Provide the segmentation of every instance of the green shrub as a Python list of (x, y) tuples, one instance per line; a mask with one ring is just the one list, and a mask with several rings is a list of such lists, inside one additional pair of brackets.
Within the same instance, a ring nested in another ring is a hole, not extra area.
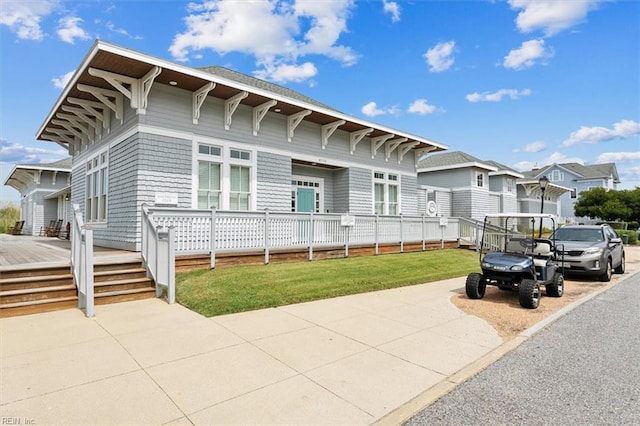
[(637, 242), (637, 237), (636, 230), (627, 230), (615, 229), (616, 233), (624, 240), (627, 240), (627, 244), (632, 245), (636, 244)]
[(1, 205), (0, 210), (0, 233), (6, 233), (9, 228), (15, 225), (15, 224), (20, 218), (20, 209), (14, 204), (10, 202)]

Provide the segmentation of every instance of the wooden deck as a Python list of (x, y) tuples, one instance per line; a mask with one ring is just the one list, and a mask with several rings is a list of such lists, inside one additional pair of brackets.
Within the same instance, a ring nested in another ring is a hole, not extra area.
[[(58, 265), (63, 264), (70, 265), (71, 247), (70, 241), (52, 237), (38, 237), (22, 235), (16, 235), (0, 234), (0, 272), (3, 270), (13, 269), (19, 266), (30, 265), (38, 265), (53, 264)], [(94, 263), (101, 263), (107, 259), (112, 260), (120, 258), (125, 259), (140, 259), (140, 253), (99, 247), (94, 247)]]

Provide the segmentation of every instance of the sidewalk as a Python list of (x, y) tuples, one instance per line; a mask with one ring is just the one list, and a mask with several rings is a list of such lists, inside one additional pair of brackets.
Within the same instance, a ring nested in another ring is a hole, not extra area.
[(0, 319), (0, 404), (2, 421), (24, 424), (215, 424), (371, 424), (429, 389), (441, 387), (452, 375), (502, 345), (503, 341), (484, 320), (465, 314), (448, 301), (451, 295), (464, 286), (464, 278), (218, 317), (208, 319), (185, 308), (154, 299), (96, 307), (96, 316), (89, 320), (77, 309)]

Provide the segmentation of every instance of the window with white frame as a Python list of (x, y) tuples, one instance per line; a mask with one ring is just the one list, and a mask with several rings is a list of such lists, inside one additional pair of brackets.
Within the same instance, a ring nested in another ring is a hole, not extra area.
[(203, 143), (198, 143), (198, 183), (197, 204), (198, 208), (209, 209), (250, 210), (252, 206), (252, 155), (250, 151)]
[(476, 175), (476, 186), (481, 188), (484, 187), (484, 174), (480, 172), (477, 172)]
[(381, 172), (374, 172), (374, 213), (378, 215), (399, 215), (399, 200), (398, 175)]
[(564, 173), (556, 169), (551, 172), (549, 176), (549, 180), (552, 182), (564, 181)]
[(107, 218), (108, 188), (108, 151), (103, 151), (88, 159), (86, 163), (86, 186), (85, 197), (86, 218), (87, 222), (106, 222)]

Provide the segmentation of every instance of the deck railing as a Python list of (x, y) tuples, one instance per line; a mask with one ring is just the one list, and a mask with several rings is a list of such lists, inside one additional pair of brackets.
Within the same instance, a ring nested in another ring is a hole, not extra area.
[(78, 204), (74, 204), (71, 233), (71, 269), (74, 283), (78, 291), (78, 308), (84, 310), (87, 317), (94, 317), (94, 276), (93, 253), (93, 230), (86, 228), (82, 216), (82, 212)]
[[(388, 216), (274, 212), (267, 211), (238, 212), (166, 207), (145, 207), (148, 216), (157, 227), (175, 230), (175, 250), (177, 254), (211, 253), (211, 268), (215, 267), (216, 253), (250, 251), (264, 251), (265, 263), (269, 263), (270, 251), (276, 249), (305, 249), (309, 251), (309, 259), (313, 260), (313, 252), (316, 248), (343, 246), (347, 257), (350, 245), (374, 245), (376, 255), (380, 244), (399, 244), (402, 251), (406, 243), (421, 243), (424, 249), (427, 242), (438, 242), (443, 246), (446, 241), (458, 241), (462, 238), (475, 242), (478, 235), (474, 228), (457, 218), (450, 218), (419, 216)], [(146, 235), (150, 226), (143, 218), (143, 253), (148, 244)], [(462, 229), (466, 230), (466, 235), (461, 234)]]
[(148, 206), (142, 205), (142, 230), (141, 255), (143, 263), (148, 275), (154, 280), (156, 287), (156, 297), (161, 297), (164, 288), (167, 292), (167, 302), (171, 304), (175, 303), (175, 247), (176, 233), (174, 227), (170, 225), (166, 227), (155, 222), (154, 218), (149, 212)]

